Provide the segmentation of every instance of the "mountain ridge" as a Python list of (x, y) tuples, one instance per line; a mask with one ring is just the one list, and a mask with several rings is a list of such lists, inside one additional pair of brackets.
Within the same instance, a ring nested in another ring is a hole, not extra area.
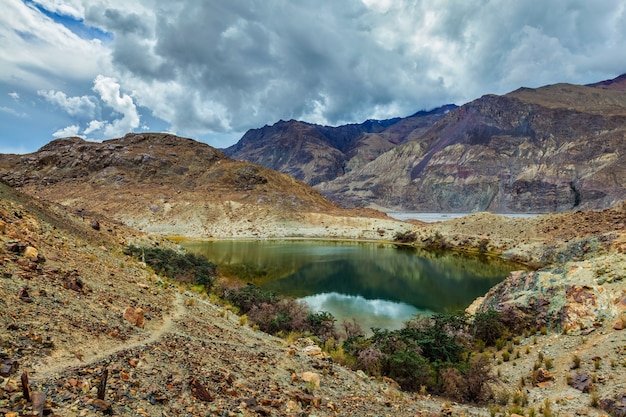
[(373, 210), (352, 211), (341, 208), (324, 197), (317, 191), (290, 176), (248, 162), (231, 160), (221, 151), (197, 141), (168, 134), (145, 133), (131, 134), (102, 142), (89, 142), (79, 138), (66, 138), (53, 141), (34, 153), (25, 155), (0, 155), (0, 181), (34, 196), (78, 210), (101, 213), (140, 230), (154, 233), (202, 238), (218, 237), (321, 236), (371, 237), (379, 234), (379, 229), (391, 235), (408, 227)]
[[(536, 88), (521, 88), (503, 95), (488, 94), (459, 107), (445, 109), (436, 121), (411, 131), (398, 129), (408, 118), (397, 120), (380, 132), (362, 135), (355, 143), (354, 153), (344, 160), (343, 170), (336, 149), (319, 148), (303, 157), (290, 145), (295, 141), (299, 150), (308, 145), (308, 137), (297, 132), (285, 132), (278, 143), (269, 131), (262, 140), (257, 140), (253, 151), (246, 153), (241, 146), (235, 157), (254, 161), (280, 171), (295, 174), (343, 207), (374, 207), (389, 211), (434, 211), (465, 212), (484, 211), (507, 212), (550, 212), (581, 209), (599, 209), (615, 205), (626, 198), (625, 146), (626, 128), (626, 75), (586, 86), (562, 83)], [(279, 162), (264, 159), (270, 150)], [(327, 161), (332, 168), (325, 170)]]

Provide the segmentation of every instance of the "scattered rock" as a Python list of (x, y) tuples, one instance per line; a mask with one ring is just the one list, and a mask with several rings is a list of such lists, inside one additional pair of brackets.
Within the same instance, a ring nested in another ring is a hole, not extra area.
[(303, 372), (300, 377), (303, 381), (312, 383), (314, 384), (316, 388), (320, 388), (320, 384), (321, 380), (320, 379), (320, 375), (314, 372), (306, 371), (308, 372)]
[(214, 401), (215, 397), (211, 394), (209, 392), (203, 385), (198, 382), (196, 378), (192, 378), (190, 383), (192, 392), (195, 397), (202, 401), (210, 402)]
[(589, 393), (593, 385), (590, 377), (587, 372), (578, 372), (568, 383), (569, 385), (576, 389), (585, 393)]
[(137, 327), (142, 328), (144, 327), (144, 316), (142, 308), (135, 308), (129, 305), (124, 312), (123, 318), (125, 319)]
[(31, 246), (27, 246), (24, 250), (23, 255), (24, 257), (33, 261), (37, 261), (39, 252), (38, 251), (35, 247)]
[(32, 303), (34, 301), (33, 300), (29, 295), (27, 288), (23, 287), (25, 288), (21, 288), (21, 289), (18, 296), (21, 301), (28, 303)]
[(19, 364), (16, 359), (6, 358), (0, 362), (0, 376), (5, 377), (7, 377), (11, 375), (17, 371), (19, 367)]
[(542, 368), (538, 368), (535, 372), (534, 377), (535, 381), (540, 383), (543, 382), (550, 381), (554, 379), (553, 375), (549, 372), (545, 370)]

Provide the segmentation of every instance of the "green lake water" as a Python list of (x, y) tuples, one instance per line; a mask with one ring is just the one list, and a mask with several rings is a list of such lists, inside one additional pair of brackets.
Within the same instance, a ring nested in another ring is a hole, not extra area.
[(449, 252), (432, 252), (386, 244), (318, 241), (230, 241), (186, 242), (182, 245), (191, 252), (201, 254), (217, 265), (221, 274), (257, 284), (263, 288), (303, 300), (314, 310), (331, 312), (339, 324), (345, 319), (355, 318), (364, 330), (373, 327), (395, 329), (417, 314), (430, 314), (434, 312), (451, 312), (464, 309), (477, 297), (483, 295), (493, 286), (504, 279), (516, 266), (502, 260), (471, 257)]

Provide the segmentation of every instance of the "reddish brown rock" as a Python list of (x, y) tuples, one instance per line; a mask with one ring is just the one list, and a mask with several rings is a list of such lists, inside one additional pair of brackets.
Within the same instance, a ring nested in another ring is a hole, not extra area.
[(144, 328), (144, 316), (142, 308), (135, 308), (129, 305), (125, 310), (123, 317), (128, 321), (137, 327)]

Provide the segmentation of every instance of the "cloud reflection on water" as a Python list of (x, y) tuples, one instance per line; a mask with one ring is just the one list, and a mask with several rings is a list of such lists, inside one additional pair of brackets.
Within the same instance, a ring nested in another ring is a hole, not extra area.
[(341, 324), (344, 319), (350, 320), (354, 317), (361, 326), (363, 330), (369, 333), (369, 329), (373, 328), (397, 329), (401, 328), (404, 322), (410, 320), (415, 314), (419, 313), (430, 314), (430, 312), (417, 309), (409, 304), (389, 301), (380, 299), (367, 299), (361, 296), (355, 296), (342, 294), (335, 292), (317, 294), (299, 299), (307, 303), (312, 310), (317, 312), (322, 311), (330, 312), (337, 320), (337, 324)]

